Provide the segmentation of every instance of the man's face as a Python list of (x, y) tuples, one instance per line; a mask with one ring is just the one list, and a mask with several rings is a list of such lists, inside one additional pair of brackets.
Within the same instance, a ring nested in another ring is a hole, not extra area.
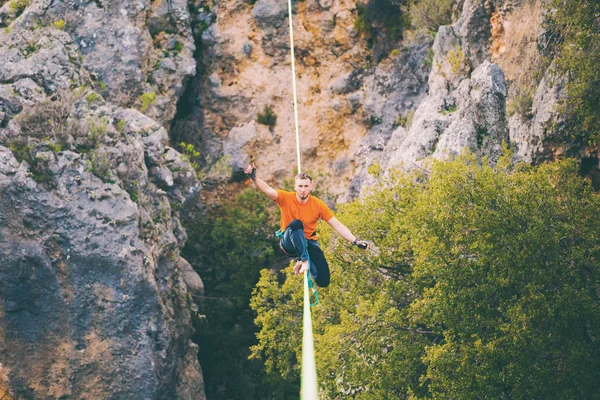
[(296, 179), (295, 184), (295, 190), (298, 196), (301, 200), (306, 200), (313, 189), (313, 185), (310, 179)]

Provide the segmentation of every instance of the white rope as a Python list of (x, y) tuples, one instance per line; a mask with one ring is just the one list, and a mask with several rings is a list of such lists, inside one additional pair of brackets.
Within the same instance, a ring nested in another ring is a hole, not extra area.
[(302, 366), (301, 367), (301, 400), (318, 400), (318, 389), (313, 339), (312, 330), (311, 309), (309, 297), (308, 279), (306, 271), (304, 274), (304, 305), (303, 328)]
[[(306, 271), (304, 274), (304, 300), (303, 323), (302, 359), (301, 372), (301, 400), (318, 400), (318, 389), (315, 358), (314, 351), (314, 343), (312, 330), (311, 309), (309, 297), (308, 281), (309, 277)], [(294, 115), (296, 142), (296, 149), (298, 173), (301, 173), (300, 144), (297, 104), (296, 82), (295, 63), (291, 0), (288, 0), (288, 13), (291, 54), (292, 78)]]
[(292, 13), (292, 9), (291, 0), (288, 0), (289, 33), (290, 33), (291, 58), (292, 76), (293, 99), (294, 111), (295, 130), (296, 140), (296, 145), (297, 161), (298, 173), (301, 173), (300, 148), (298, 116), (297, 107), (296, 79), (295, 66), (294, 41), (293, 36)]

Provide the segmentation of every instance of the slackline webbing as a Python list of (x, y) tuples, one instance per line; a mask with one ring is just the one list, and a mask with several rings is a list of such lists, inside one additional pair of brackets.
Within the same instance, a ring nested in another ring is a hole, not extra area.
[(290, 36), (291, 56), (292, 80), (293, 97), (294, 115), (295, 128), (296, 146), (296, 150), (298, 173), (301, 173), (300, 146), (299, 129), (298, 119), (297, 104), (296, 79), (295, 66), (294, 41), (293, 36), (292, 13), (292, 9), (291, 0), (288, 0), (288, 7), (289, 29)]
[[(301, 392), (300, 396), (301, 400), (318, 400), (318, 390), (315, 359), (314, 352), (314, 344), (312, 331), (311, 308), (309, 297), (308, 281), (310, 278), (307, 271), (304, 274), (304, 299), (303, 322), (302, 358), (301, 373)], [(296, 145), (296, 150), (298, 173), (301, 173), (300, 144), (298, 121), (296, 83), (295, 63), (291, 0), (288, 0), (288, 12), (291, 55), (292, 79), (294, 114)]]

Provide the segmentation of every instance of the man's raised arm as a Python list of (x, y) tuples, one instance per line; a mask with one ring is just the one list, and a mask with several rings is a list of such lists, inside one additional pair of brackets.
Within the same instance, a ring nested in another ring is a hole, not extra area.
[(278, 196), (277, 191), (269, 186), (266, 182), (259, 178), (256, 173), (256, 166), (253, 164), (249, 164), (244, 171), (245, 174), (249, 176), (254, 183), (258, 189), (271, 199), (276, 200)]

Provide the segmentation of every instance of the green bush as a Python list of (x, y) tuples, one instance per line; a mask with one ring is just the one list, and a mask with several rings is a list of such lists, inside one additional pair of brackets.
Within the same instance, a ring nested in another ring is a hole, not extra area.
[(532, 110), (533, 102), (533, 95), (531, 91), (524, 91), (517, 93), (514, 97), (510, 98), (507, 104), (507, 112), (509, 117), (516, 114), (521, 116), (524, 120), (530, 120), (533, 116)]
[(126, 122), (122, 119), (118, 121), (117, 126), (117, 131), (120, 133), (122, 133), (124, 129)]
[(64, 18), (59, 20), (54, 22), (53, 24), (56, 28), (60, 30), (64, 30), (65, 24)]
[(405, 128), (405, 129), (409, 129), (412, 123), (413, 115), (414, 117), (414, 109), (408, 110), (406, 114), (399, 114), (396, 120), (396, 124)]
[[(195, 339), (200, 346), (199, 357), (203, 370), (207, 398), (215, 400), (244, 399), (270, 399), (274, 400), (298, 397), (298, 386), (295, 382), (280, 390), (273, 384), (279, 377), (265, 375), (262, 363), (248, 359), (249, 347), (256, 343), (254, 336), (256, 329), (253, 323), (253, 315), (249, 307), (249, 300), (254, 286), (259, 278), (259, 270), (273, 266), (279, 253), (273, 233), (277, 228), (277, 211), (274, 203), (255, 189), (250, 189), (232, 198), (222, 200), (206, 214), (183, 219), (189, 237), (182, 254), (200, 275), (205, 283), (205, 298), (196, 298), (201, 313), (206, 315), (206, 326), (197, 326), (197, 335)], [(236, 385), (231, 384), (231, 376), (236, 376)]]
[(140, 110), (143, 114), (144, 113), (148, 110), (151, 105), (155, 104), (157, 96), (155, 92), (150, 92), (152, 93), (144, 93), (140, 98), (141, 103)]
[(92, 103), (99, 99), (101, 97), (95, 92), (90, 92), (86, 97), (86, 101), (87, 99), (88, 103)]
[(415, 0), (410, 5), (409, 12), (410, 20), (412, 25), (415, 30), (422, 30), (428, 32), (437, 32), (438, 28), (443, 25), (448, 25), (452, 23), (452, 9), (455, 3), (455, 0)]
[(354, 28), (360, 33), (366, 36), (370, 36), (372, 31), (371, 22), (367, 19), (367, 15), (366, 8), (358, 6), (357, 9), (357, 16), (354, 22)]
[(446, 56), (446, 60), (450, 66), (452, 71), (454, 75), (458, 75), (467, 71), (467, 66), (465, 56), (462, 50), (459, 45), (455, 45), (455, 50), (449, 50)]
[(272, 129), (276, 124), (277, 117), (270, 106), (265, 105), (262, 113), (258, 113), (257, 116), (257, 122), (264, 125), (268, 126)]
[[(600, 199), (578, 174), (578, 165), (573, 159), (537, 167), (510, 166), (511, 154), (507, 154), (493, 167), (471, 155), (429, 165), (429, 173), (387, 173), (366, 197), (340, 208), (336, 216), (357, 236), (375, 241), (374, 251), (366, 253), (350, 246), (329, 230), (320, 233), (321, 241), (332, 271), (330, 287), (320, 290), (320, 304), (312, 310), (319, 389), (323, 398), (338, 398), (340, 393), (352, 393), (352, 399), (596, 399), (600, 384), (595, 378), (600, 367), (600, 348), (597, 333), (600, 328), (600, 246)], [(284, 378), (283, 382), (298, 380), (300, 374), (302, 282), (289, 268), (284, 279), (264, 269), (250, 304), (257, 313), (258, 345), (253, 348), (253, 356), (264, 360), (267, 370)]]
[(9, 9), (11, 13), (15, 15), (15, 17), (19, 17), (27, 7), (30, 3), (29, 0), (14, 0), (9, 3)]
[(200, 168), (198, 161), (200, 154), (195, 148), (193, 144), (182, 142), (181, 141), (179, 145), (181, 154), (183, 159), (189, 163), (192, 168), (198, 172)]
[(111, 166), (110, 161), (107, 156), (96, 151), (96, 152), (91, 153), (89, 160), (88, 158), (90, 171), (96, 176), (106, 183), (115, 183), (111, 179), (111, 173), (110, 175)]
[(559, 0), (550, 0), (547, 4), (546, 34), (544, 38), (548, 64), (554, 60), (557, 75), (567, 77), (566, 96), (559, 101), (558, 110), (563, 118), (561, 123), (554, 126), (559, 141), (570, 146), (596, 146), (600, 140), (600, 85), (600, 68), (600, 48), (597, 44), (600, 40), (600, 25), (597, 20), (600, 13), (600, 3), (596, 1), (570, 2)]
[(354, 22), (354, 28), (370, 40), (372, 48), (374, 38), (374, 34), (376, 30), (382, 31), (389, 39), (396, 40), (401, 40), (404, 27), (407, 24), (406, 17), (403, 11), (404, 0), (395, 1), (393, 0), (370, 0), (363, 6), (357, 6), (357, 16)]
[(38, 149), (39, 143), (35, 143), (35, 141), (28, 138), (19, 138), (10, 143), (9, 147), (15, 157), (19, 163), (25, 161), (29, 166), (29, 171), (33, 180), (49, 189), (55, 188), (54, 175), (50, 169), (48, 160), (38, 156)]

